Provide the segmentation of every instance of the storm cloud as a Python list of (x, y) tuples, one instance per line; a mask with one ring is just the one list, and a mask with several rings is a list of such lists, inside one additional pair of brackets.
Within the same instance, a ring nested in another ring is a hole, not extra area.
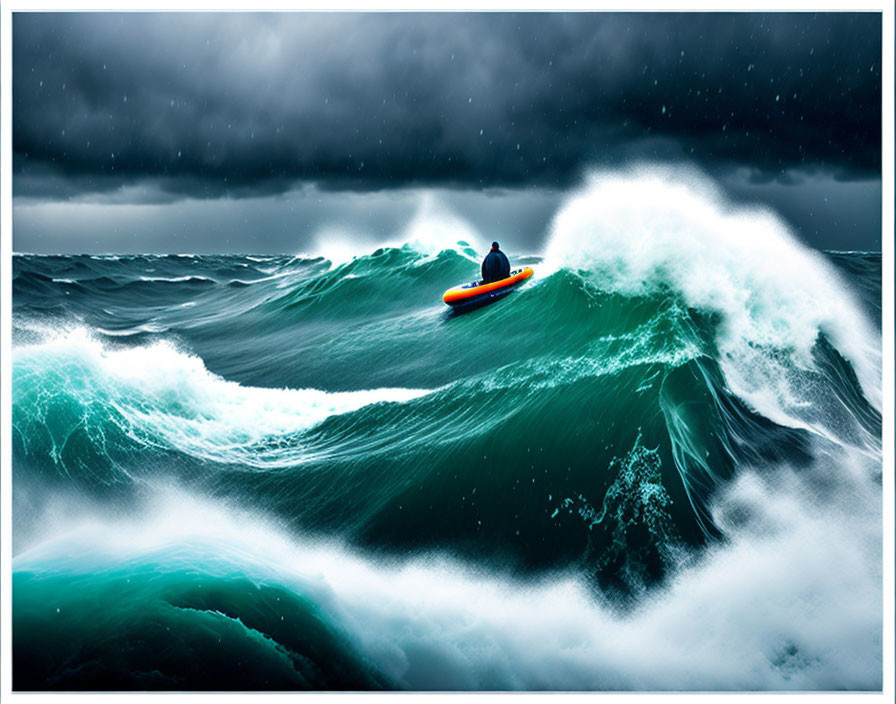
[(305, 182), (324, 190), (374, 191), (388, 188), (428, 186), (468, 189), (539, 187), (562, 189), (577, 181), (585, 168), (645, 159), (686, 160), (722, 177), (737, 172), (753, 183), (786, 182), (796, 173), (863, 181), (879, 178), (881, 163), (881, 20), (879, 14), (348, 14), (16, 14), (13, 20), (13, 101), (14, 192), (17, 197), (59, 201), (96, 193), (129, 192), (137, 203), (183, 198), (254, 197), (284, 193)]

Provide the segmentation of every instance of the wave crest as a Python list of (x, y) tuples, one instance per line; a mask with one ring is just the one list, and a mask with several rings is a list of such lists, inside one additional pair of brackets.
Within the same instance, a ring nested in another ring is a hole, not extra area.
[(758, 411), (782, 423), (819, 429), (819, 424), (805, 418), (799, 409), (812, 402), (801, 387), (802, 377), (792, 370), (816, 370), (813, 351), (820, 335), (825, 335), (854, 368), (866, 398), (878, 411), (881, 407), (881, 338), (844, 280), (822, 255), (802, 245), (777, 216), (767, 210), (735, 208), (709, 179), (693, 169), (644, 167), (627, 172), (595, 172), (555, 216), (545, 256), (546, 269), (568, 268), (577, 271), (602, 290), (635, 296), (670, 290), (682, 295), (687, 306), (721, 315), (718, 340), (721, 364), (729, 387)]
[[(200, 358), (180, 351), (170, 342), (162, 341), (146, 346), (106, 348), (83, 330), (75, 330), (42, 343), (17, 349), (14, 368), (16, 425), (26, 424), (39, 415), (52, 426), (46, 415), (62, 403), (72, 403), (86, 415), (92, 407), (103, 409), (128, 437), (141, 443), (176, 450), (200, 459), (269, 469), (302, 463), (301, 443), (283, 441), (323, 422), (330, 416), (345, 414), (375, 403), (408, 401), (430, 392), (424, 389), (392, 388), (331, 392), (310, 388), (302, 389), (246, 387), (210, 372)], [(62, 444), (79, 422), (73, 418), (60, 429)]]

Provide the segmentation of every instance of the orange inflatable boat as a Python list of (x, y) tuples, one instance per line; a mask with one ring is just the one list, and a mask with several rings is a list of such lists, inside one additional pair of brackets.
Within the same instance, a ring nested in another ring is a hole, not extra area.
[(446, 291), (443, 296), (443, 301), (454, 308), (460, 308), (475, 307), (490, 302), (511, 292), (514, 288), (533, 275), (533, 270), (529, 267), (512, 270), (509, 277), (487, 284), (480, 280), (454, 287)]

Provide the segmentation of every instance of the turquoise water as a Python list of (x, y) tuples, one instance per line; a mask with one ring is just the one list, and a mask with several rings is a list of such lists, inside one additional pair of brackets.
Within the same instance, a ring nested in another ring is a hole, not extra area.
[(443, 290), (476, 275), (478, 244), (465, 240), (383, 247), (340, 263), (313, 256), (15, 256), (14, 260), (13, 462), (14, 482), (14, 685), (15, 689), (339, 689), (879, 689), (881, 685), (880, 560), (880, 254), (814, 252), (803, 247), (768, 213), (732, 212), (711, 193), (645, 181), (608, 178), (570, 199), (556, 218), (544, 251), (512, 261), (534, 267), (536, 276), (500, 302), (458, 317), (440, 302)]

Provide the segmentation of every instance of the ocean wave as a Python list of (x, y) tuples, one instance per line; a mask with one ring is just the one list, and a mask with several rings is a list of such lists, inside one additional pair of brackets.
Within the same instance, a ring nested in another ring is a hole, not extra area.
[[(370, 404), (407, 401), (429, 393), (422, 389), (375, 389), (332, 393), (315, 389), (275, 389), (245, 387), (210, 373), (200, 358), (181, 352), (168, 342), (159, 342), (146, 347), (105, 348), (82, 329), (76, 329), (36, 345), (16, 348), (14, 364), (16, 424), (20, 426), (43, 415), (56, 397), (84, 408), (100, 407), (126, 436), (138, 442), (173, 449), (203, 460), (269, 468), (298, 465), (302, 458), (298, 448), (282, 442), (282, 438), (301, 433), (332, 416), (354, 411)], [(100, 417), (96, 433), (102, 435), (105, 424)]]
[(851, 289), (824, 256), (801, 245), (777, 216), (766, 210), (737, 210), (724, 200), (718, 188), (702, 174), (686, 169), (645, 168), (628, 173), (593, 173), (584, 187), (561, 208), (553, 222), (544, 262), (548, 271), (563, 267), (578, 271), (601, 290), (637, 296), (668, 289), (681, 295), (688, 306), (722, 314), (717, 341), (728, 385), (758, 411), (784, 424), (814, 425), (801, 411), (813, 402), (793, 370), (813, 370), (812, 350), (822, 332), (854, 368), (866, 398), (879, 411), (881, 407), (881, 335), (868, 320)]
[[(702, 175), (667, 169), (595, 174), (556, 214), (545, 256), (527, 260), (537, 275), (499, 304), (452, 316), (440, 300), (445, 288), (478, 275), (479, 235), (432, 203), (389, 247), (356, 246), (342, 262), (313, 256), (16, 257), (14, 264), (13, 430), (16, 682), (61, 689), (116, 683), (122, 688), (453, 689), (873, 689), (881, 687), (881, 357), (879, 256), (809, 252), (772, 213), (734, 208)], [(84, 643), (103, 643), (90, 662), (80, 660)]]
[[(286, 536), (253, 515), (163, 491), (140, 517), (115, 520), (70, 520), (66, 533), (17, 556), (13, 564), (17, 608), (13, 633), (16, 653), (36, 653), (46, 646), (36, 633), (54, 632), (57, 656), (14, 659), (16, 683), (64, 689), (116, 682), (124, 689), (268, 689), (555, 690), (875, 690), (881, 686), (879, 566), (875, 549), (856, 549), (854, 528), (812, 510), (796, 493), (779, 494), (749, 474), (733, 487), (731, 501), (766, 514), (730, 540), (684, 568), (667, 587), (624, 617), (593, 594), (573, 572), (525, 581), (482, 571), (438, 554), (387, 563), (331, 543)], [(110, 643), (87, 662), (79, 642)], [(165, 648), (132, 649), (131, 642), (166, 642)], [(219, 663), (252, 663), (237, 674)], [(862, 520), (873, 544), (873, 521)], [(102, 604), (89, 595), (109, 594)]]

